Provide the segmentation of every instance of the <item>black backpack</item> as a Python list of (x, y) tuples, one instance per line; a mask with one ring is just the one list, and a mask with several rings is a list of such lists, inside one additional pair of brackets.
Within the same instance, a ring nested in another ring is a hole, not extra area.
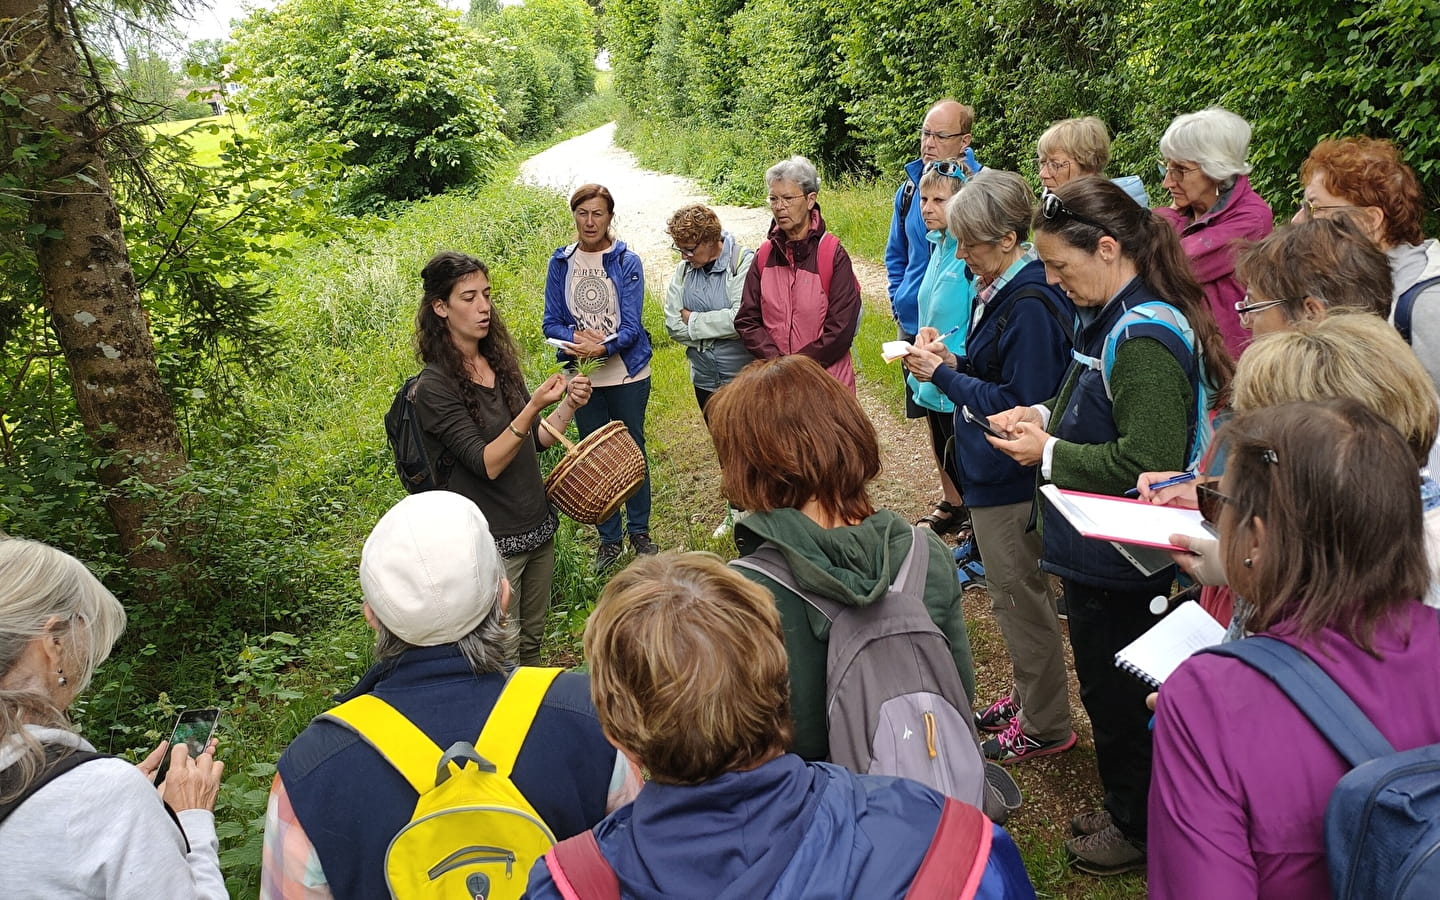
[(395, 458), (395, 468), (407, 492), (413, 494), (444, 488), (448, 482), (450, 459), (448, 454), (443, 454), (437, 465), (433, 467), (426, 451), (423, 433), (414, 404), (414, 398), (419, 378), (418, 374), (408, 378), (397, 392), (384, 420), (387, 438)]

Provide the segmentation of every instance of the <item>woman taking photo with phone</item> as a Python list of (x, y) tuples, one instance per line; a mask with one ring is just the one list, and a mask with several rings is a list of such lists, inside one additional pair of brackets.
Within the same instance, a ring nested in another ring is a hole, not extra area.
[(193, 760), (182, 742), (169, 751), (169, 773), (159, 793), (150, 783), (168, 747), (163, 743), (138, 766), (99, 753), (71, 727), (67, 712), (125, 628), (125, 613), (119, 601), (76, 559), (47, 545), (22, 539), (0, 538), (0, 880), (5, 896), (87, 898), (142, 897), (226, 898), (228, 894), (220, 873), (213, 810), (225, 764), (214, 759), (214, 740)]
[[(1059, 285), (1079, 309), (1084, 326), (1076, 339), (1075, 358), (1053, 401), (1015, 408), (991, 417), (991, 423), (1014, 439), (986, 441), (1024, 466), (1039, 466), (1042, 479), (1061, 488), (1121, 497), (1143, 471), (1183, 470), (1198, 448), (1209, 407), (1223, 404), (1234, 368), (1199, 284), (1193, 278), (1174, 229), (1107, 180), (1091, 176), (1066, 183), (1044, 198), (1034, 221), (1036, 247), (1050, 282)], [(1069, 636), (1084, 704), (1092, 722), (1098, 769), (1105, 794), (1104, 809), (1072, 819), (1074, 838), (1066, 843), (1075, 866), (1094, 874), (1112, 874), (1143, 867), (1151, 750), (1145, 685), (1115, 666), (1114, 654), (1154, 624), (1150, 599), (1168, 592), (1175, 571), (1170, 565), (1147, 576), (1110, 543), (1085, 539), (1053, 508), (1042, 502), (1043, 568), (1061, 578), (1068, 607)]]
[(559, 519), (548, 501), (540, 473), (538, 453), (556, 440), (539, 422), (546, 408), (559, 402), (546, 421), (561, 433), (591, 396), (590, 382), (578, 375), (568, 383), (560, 372), (551, 376), (527, 398), (516, 348), (492, 299), (487, 267), (477, 259), (455, 251), (436, 253), (422, 270), (423, 294), (416, 320), (416, 347), (425, 367), (419, 377), (413, 398), (430, 460), (437, 460), (444, 488), (469, 498), (485, 514), (504, 560), (520, 625), (519, 665), (539, 665), (545, 615), (549, 605), (555, 562), (554, 539)]
[(1045, 401), (1054, 395), (1068, 365), (1075, 324), (1075, 309), (1063, 292), (1046, 282), (1044, 268), (1028, 241), (1033, 201), (1029, 184), (1018, 174), (987, 168), (973, 177), (948, 205), (948, 223), (956, 254), (975, 274), (980, 311), (961, 357), (949, 351), (934, 328), (921, 327), (915, 350), (904, 361), (911, 374), (944, 393), (955, 409), (953, 461), (971, 512), (974, 535), (986, 564), (986, 577), (992, 612), (1004, 636), (1014, 673), (1013, 688), (978, 715), (978, 728), (995, 735), (982, 746), (987, 757), (1005, 764), (1062, 752), (1074, 746), (1062, 639), (1048, 576), (1039, 570), (1040, 535), (1030, 527), (1035, 479), (1034, 467), (1019, 464), (986, 442), (984, 431), (965, 420), (966, 410), (983, 422), (988, 414)]
[[(608, 189), (596, 183), (578, 187), (569, 200), (578, 241), (554, 251), (547, 274), (543, 328), (546, 337), (562, 343), (557, 355), (562, 362), (601, 361), (588, 377), (595, 390), (590, 402), (575, 414), (582, 439), (614, 420), (622, 421), (641, 451), (645, 452), (645, 418), (651, 387), (650, 376), (651, 340), (643, 325), (644, 275), (640, 257), (615, 238), (611, 228), (615, 200)], [(597, 573), (606, 571), (623, 553), (622, 538), (627, 531), (636, 554), (659, 553), (649, 534), (651, 491), (648, 470), (638, 492), (625, 502), (625, 526), (622, 531), (620, 512), (598, 525), (600, 544), (594, 566)]]

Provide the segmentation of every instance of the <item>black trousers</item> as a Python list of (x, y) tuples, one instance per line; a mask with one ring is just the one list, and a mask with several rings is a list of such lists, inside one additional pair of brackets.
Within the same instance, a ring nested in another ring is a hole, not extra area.
[(1143, 847), (1146, 840), (1148, 793), (1152, 766), (1151, 714), (1144, 703), (1151, 687), (1115, 666), (1115, 653), (1154, 625), (1159, 619), (1148, 610), (1156, 591), (1116, 591), (1079, 584), (1066, 578), (1062, 582), (1068, 607), (1068, 628), (1082, 702), (1092, 723), (1098, 770), (1104, 792), (1104, 806), (1128, 840)]

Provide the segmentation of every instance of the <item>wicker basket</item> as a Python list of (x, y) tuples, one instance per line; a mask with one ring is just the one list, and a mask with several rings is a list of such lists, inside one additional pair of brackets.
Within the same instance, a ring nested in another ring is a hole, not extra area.
[(646, 460), (622, 421), (612, 421), (577, 443), (571, 442), (542, 419), (541, 423), (553, 436), (567, 447), (567, 453), (546, 479), (545, 486), (550, 499), (561, 511), (576, 521), (587, 524), (597, 524), (611, 517), (625, 501), (638, 492), (646, 476)]

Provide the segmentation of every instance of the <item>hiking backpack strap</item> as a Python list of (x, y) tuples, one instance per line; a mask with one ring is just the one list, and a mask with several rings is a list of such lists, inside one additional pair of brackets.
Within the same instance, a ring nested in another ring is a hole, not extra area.
[(1255, 636), (1204, 649), (1200, 652), (1238, 659), (1266, 676), (1288, 697), (1352, 768), (1373, 759), (1394, 753), (1394, 749), (1346, 693), (1304, 652), (1274, 638)]
[[(1030, 299), (1040, 300), (1055, 321), (1059, 324), (1069, 343), (1073, 347), (1076, 341), (1077, 323), (1072, 315), (1068, 321), (1047, 293), (1034, 288), (1026, 288), (1017, 293), (1009, 302), (997, 321), (996, 345), (999, 346), (1011, 316), (1020, 301)], [(999, 376), (999, 361), (998, 356), (992, 362), (991, 371), (987, 373), (987, 380), (993, 380)]]
[(795, 581), (793, 573), (778, 546), (768, 541), (763, 543), (753, 553), (729, 562), (730, 567), (748, 569), (761, 573), (798, 596), (832, 623), (836, 620), (846, 607), (842, 604), (801, 587)]
[(906, 900), (969, 900), (977, 894), (987, 866), (993, 834), (991, 822), (978, 808), (946, 797), (935, 834), (905, 896)]
[(618, 878), (600, 850), (593, 831), (587, 829), (579, 834), (558, 843), (545, 856), (547, 866), (557, 889), (564, 900), (621, 900)]
[[(37, 778), (16, 797), (0, 805), (0, 824), (23, 803), (48, 784), (78, 766), (94, 760), (112, 758), (110, 754), (104, 754), (92, 751), (78, 750), (62, 757), (56, 755), (62, 749), (61, 745), (51, 744), (45, 747), (45, 765)], [(10, 787), (12, 769), (7, 769), (0, 777), (0, 789)]]
[[(835, 262), (840, 240), (828, 231), (822, 234), (819, 243), (817, 258), (817, 269), (823, 291), (828, 295), (833, 276)], [(756, 250), (752, 266), (761, 273), (767, 265), (772, 250), (773, 240), (767, 237)]]
[(1406, 342), (1410, 343), (1412, 339), (1412, 330), (1413, 308), (1419, 294), (1431, 287), (1440, 284), (1440, 275), (1427, 278), (1423, 278), (1402, 292), (1396, 300), (1394, 305), (1393, 316), (1394, 327)]
[(917, 187), (915, 182), (909, 178), (907, 173), (906, 180), (902, 190), (899, 211), (899, 217), (902, 222), (902, 226), (912, 206)]
[(423, 794), (436, 786), (437, 762), (443, 751), (433, 740), (394, 707), (372, 694), (362, 694), (317, 717), (340, 723), (355, 732), (399, 772), (418, 794)]
[(1120, 344), (1133, 338), (1152, 338), (1166, 347), (1181, 367), (1192, 389), (1194, 408), (1189, 411), (1186, 453), (1186, 468), (1193, 467), (1209, 444), (1208, 391), (1205, 380), (1200, 348), (1193, 328), (1179, 309), (1163, 301), (1144, 301), (1125, 311), (1105, 338), (1099, 363), (1106, 396), (1113, 401), (1111, 376)]
[(518, 667), (513, 671), (489, 716), (475, 745), (478, 752), (501, 776), (509, 778), (519, 753), (541, 704), (552, 683), (562, 670), (557, 667)]

